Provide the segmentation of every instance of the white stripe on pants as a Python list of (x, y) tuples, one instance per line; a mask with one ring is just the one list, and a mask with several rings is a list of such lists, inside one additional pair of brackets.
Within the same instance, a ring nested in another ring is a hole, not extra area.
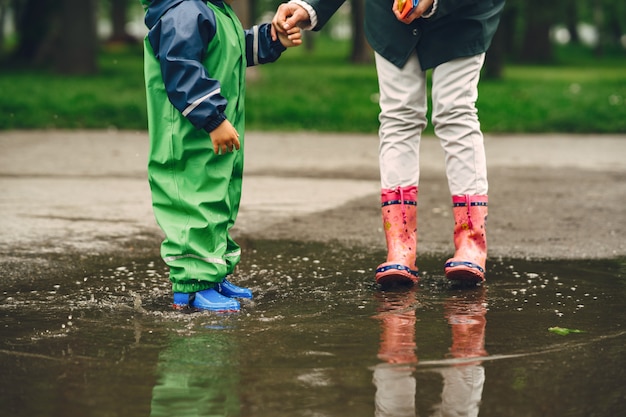
[[(478, 80), (484, 60), (484, 53), (472, 57), (460, 58), (440, 65), (433, 70), (432, 76), (433, 126), (445, 153), (446, 172), (451, 195), (485, 195), (488, 189), (485, 153), (482, 134), (475, 105), (478, 93)], [(401, 69), (376, 54), (376, 64), (380, 93), (380, 140), (379, 159), (382, 188), (419, 185), (419, 145), (422, 132), (426, 126), (427, 98), (426, 73), (421, 70), (417, 54), (413, 54)]]

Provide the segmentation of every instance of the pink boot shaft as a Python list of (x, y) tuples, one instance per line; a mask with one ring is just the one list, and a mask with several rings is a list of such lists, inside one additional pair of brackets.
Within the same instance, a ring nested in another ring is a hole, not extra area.
[(399, 187), (392, 189), (382, 189), (381, 194), (381, 200), (383, 224), (387, 246), (387, 260), (376, 269), (376, 282), (381, 285), (402, 284), (415, 284), (418, 279), (418, 273), (415, 265), (417, 240), (416, 232), (417, 222), (417, 186)]
[(479, 282), (484, 281), (485, 268), (487, 252), (486, 227), (488, 197), (484, 195), (464, 195), (460, 196), (453, 196), (453, 212), (455, 221), (454, 232), (455, 255), (445, 263), (445, 274), (448, 279), (472, 282)]

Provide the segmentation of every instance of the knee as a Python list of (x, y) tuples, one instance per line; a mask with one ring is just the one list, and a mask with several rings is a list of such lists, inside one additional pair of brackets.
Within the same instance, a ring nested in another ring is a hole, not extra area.
[(445, 107), (437, 111), (433, 110), (432, 119), (432, 123), (435, 130), (451, 127), (464, 128), (472, 130), (476, 129), (479, 124), (478, 116), (476, 107), (473, 105), (456, 105), (454, 106)]

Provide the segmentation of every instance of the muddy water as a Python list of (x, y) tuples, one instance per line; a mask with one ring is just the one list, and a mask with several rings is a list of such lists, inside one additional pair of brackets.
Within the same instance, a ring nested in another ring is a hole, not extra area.
[[(253, 288), (256, 299), (244, 303), (241, 313), (225, 315), (206, 313), (183, 314), (169, 310), (170, 295), (166, 271), (158, 259), (137, 259), (131, 263), (110, 265), (52, 281), (41, 275), (29, 285), (5, 290), (0, 299), (0, 414), (4, 416), (329, 416), (612, 416), (626, 415), (626, 308), (626, 260), (549, 262), (492, 259), (487, 286), (472, 289), (451, 287), (441, 276), (442, 259), (420, 258), (421, 284), (412, 290), (381, 291), (372, 285), (373, 270), (383, 253), (350, 252), (343, 248), (284, 242), (256, 242), (247, 249), (235, 281)], [(579, 331), (564, 335), (556, 333), (554, 327)]]

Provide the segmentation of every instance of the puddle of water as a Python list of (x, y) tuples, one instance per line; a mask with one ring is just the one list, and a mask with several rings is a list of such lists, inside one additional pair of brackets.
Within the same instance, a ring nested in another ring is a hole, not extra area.
[[(255, 300), (245, 302), (240, 314), (183, 313), (171, 311), (167, 272), (158, 260), (144, 259), (53, 281), (38, 277), (33, 287), (5, 291), (0, 302), (0, 370), (0, 410), (11, 416), (272, 416), (445, 416), (449, 415), (512, 416), (614, 416), (626, 413), (625, 318), (626, 260), (586, 261), (491, 260), (488, 285), (470, 290), (450, 287), (441, 274), (442, 259), (419, 259), (423, 280), (414, 290), (381, 291), (372, 285), (373, 270), (384, 254), (289, 242), (255, 242), (247, 248), (238, 274), (232, 279), (255, 290)], [(555, 327), (582, 331), (562, 336), (548, 329)]]

